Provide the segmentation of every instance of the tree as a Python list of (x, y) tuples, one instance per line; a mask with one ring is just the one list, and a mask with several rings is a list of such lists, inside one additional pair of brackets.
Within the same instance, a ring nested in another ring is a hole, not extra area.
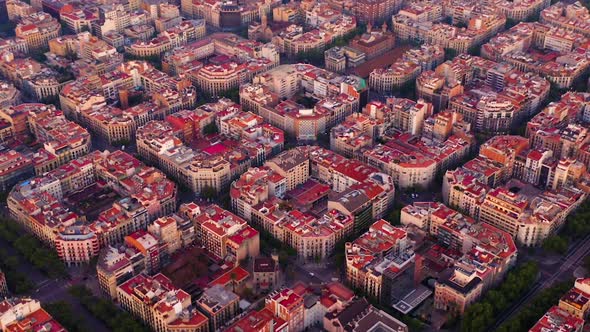
[(557, 284), (540, 292), (537, 296), (534, 297), (531, 303), (524, 309), (517, 313), (513, 318), (499, 326), (499, 327), (496, 331), (500, 332), (525, 331), (529, 329), (550, 307), (556, 304), (564, 293), (572, 287), (572, 281), (568, 281)]
[(43, 63), (47, 62), (47, 58), (45, 54), (41, 51), (35, 51), (30, 53), (31, 58), (32, 58), (38, 62)]
[(296, 54), (295, 58), (297, 62), (302, 62), (311, 64), (318, 67), (322, 67), (325, 65), (325, 61), (323, 49), (315, 49), (305, 52), (300, 52)]
[(209, 186), (204, 186), (201, 190), (201, 196), (207, 200), (212, 200), (216, 198), (218, 194), (217, 190), (213, 187)]
[(283, 270), (286, 266), (287, 267), (290, 257), (289, 253), (285, 250), (281, 249), (279, 252), (279, 264)]
[[(19, 254), (26, 260), (38, 268), (44, 273), (50, 277), (59, 277), (67, 275), (66, 267), (54, 251), (47, 248), (41, 242), (31, 235), (25, 233), (17, 222), (11, 219), (1, 219), (0, 226), (0, 237), (14, 247)], [(21, 285), (25, 286), (28, 283), (22, 282)]]
[(401, 209), (397, 208), (394, 208), (387, 216), (385, 219), (392, 225), (396, 226), (401, 224), (400, 221)]
[(239, 88), (233, 88), (219, 93), (219, 97), (221, 97), (229, 99), (236, 103), (240, 103)]
[(510, 271), (504, 281), (495, 289), (487, 293), (481, 301), (468, 307), (463, 316), (461, 331), (468, 332), (485, 331), (494, 323), (495, 317), (508, 308), (509, 304), (518, 299), (530, 289), (534, 283), (539, 269), (536, 263), (532, 262), (528, 262)]
[(447, 48), (446, 48), (444, 49), (445, 53), (445, 61), (451, 60), (455, 58), (458, 54), (458, 53), (455, 49)]
[(205, 135), (210, 135), (217, 134), (219, 131), (217, 126), (215, 122), (211, 122), (205, 126), (203, 130)]
[(146, 331), (147, 329), (144, 325), (135, 320), (129, 313), (121, 310), (109, 300), (96, 297), (92, 293), (87, 287), (79, 285), (77, 286), (69, 287), (69, 292), (73, 297), (77, 298), (84, 307), (93, 315), (105, 323), (112, 331), (133, 332)]
[(4, 265), (8, 267), (10, 269), (15, 270), (17, 267), (19, 263), (19, 261), (18, 257), (17, 257), (13, 255), (10, 256), (3, 258), (2, 257)]
[(316, 101), (314, 98), (305, 96), (300, 96), (296, 101), (297, 103), (302, 105), (307, 108), (313, 108), (316, 103)]
[(43, 306), (46, 311), (54, 318), (62, 324), (68, 331), (75, 332), (80, 332), (88, 330), (83, 321), (76, 315), (75, 316), (71, 307), (67, 302), (63, 301), (58, 301)]
[(118, 147), (126, 146), (130, 145), (130, 141), (126, 139), (120, 139), (122, 140), (113, 141), (112, 144), (113, 146)]
[(567, 239), (563, 237), (558, 235), (554, 235), (549, 237), (544, 241), (542, 246), (544, 250), (555, 253), (560, 254), (564, 254), (566, 253), (569, 246), (569, 243)]
[(66, 59), (67, 59), (71, 61), (75, 61), (79, 59), (77, 52), (73, 50), (67, 50), (66, 57), (65, 55)]
[(14, 279), (16, 281), (15, 285), (13, 289), (16, 294), (23, 294), (28, 293), (32, 290), (34, 286), (32, 282), (26, 277), (26, 275), (17, 272)]
[(411, 80), (407, 82), (398, 87), (397, 89), (399, 97), (411, 99), (416, 99), (415, 96), (415, 82)]
[(473, 45), (475, 46), (470, 47), (468, 51), (469, 54), (475, 56), (480, 56), (481, 50), (481, 46), (479, 45)]
[(11, 37), (15, 35), (15, 33), (16, 23), (12, 21), (7, 21), (0, 24), (0, 35), (2, 35), (4, 37)]

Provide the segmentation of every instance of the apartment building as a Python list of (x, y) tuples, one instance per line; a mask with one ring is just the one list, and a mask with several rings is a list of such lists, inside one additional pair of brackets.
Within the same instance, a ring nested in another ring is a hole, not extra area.
[(275, 289), (278, 285), (280, 281), (280, 271), (279, 266), (278, 255), (274, 254), (272, 258), (268, 257), (259, 257), (254, 259), (253, 264), (253, 276), (254, 286), (256, 290), (271, 290)]
[(141, 274), (128, 280), (117, 287), (117, 294), (119, 302), (122, 308), (128, 311), (149, 326), (155, 331), (162, 332), (184, 331), (195, 332), (205, 332), (209, 331), (208, 320), (205, 316), (191, 306), (191, 296), (182, 290), (175, 287), (167, 277), (161, 274), (151, 277)]
[(294, 331), (301, 331), (304, 327), (304, 303), (303, 298), (291, 289), (285, 288), (272, 292), (265, 300), (265, 309), (269, 310), (273, 315), (283, 320), (287, 323), (288, 329)]
[(200, 213), (192, 219), (195, 227), (196, 241), (207, 249), (212, 254), (219, 258), (225, 258), (230, 257), (239, 262), (248, 258), (252, 258), (258, 256), (260, 250), (259, 243), (259, 233), (247, 224), (245, 220), (222, 208), (214, 204), (200, 208)]
[(215, 285), (205, 290), (196, 303), (199, 310), (208, 318), (209, 324), (209, 331), (212, 332), (218, 331), (237, 316), (239, 311), (239, 296), (220, 285)]
[(354, 241), (346, 243), (345, 247), (346, 263), (346, 280), (351, 287), (361, 289), (369, 296), (384, 303), (391, 300), (391, 285), (397, 274), (410, 267), (414, 259), (414, 255), (411, 242), (406, 231), (392, 226), (386, 221), (382, 219), (370, 226), (369, 230)]
[(0, 84), (0, 107), (5, 108), (5, 107), (14, 106), (21, 103), (21, 94), (19, 90), (15, 86), (10, 83), (2, 81)]
[(18, 0), (7, 0), (6, 3), (6, 10), (8, 17), (9, 21), (15, 21), (21, 18), (21, 17), (25, 17), (38, 11), (28, 3)]
[(560, 298), (558, 306), (562, 309), (566, 311), (571, 315), (575, 317), (580, 319), (584, 319), (587, 317), (590, 306), (589, 280), (586, 278), (577, 278), (574, 284), (574, 287), (567, 292)]
[(220, 156), (211, 157), (193, 150), (187, 147), (175, 136), (171, 126), (165, 122), (151, 121), (144, 126), (138, 129), (136, 135), (138, 148), (138, 152), (141, 156), (159, 164), (166, 173), (176, 179), (181, 179), (183, 183), (195, 193), (199, 193), (205, 187), (211, 187), (219, 191), (229, 185), (230, 177), (230, 163)]
[[(133, 157), (121, 151), (110, 153), (95, 152), (85, 157), (77, 159), (48, 173), (20, 184), (11, 191), (8, 202), (11, 215), (39, 239), (54, 248), (59, 237), (59, 251), (67, 264), (78, 264), (97, 255), (95, 239), (91, 233), (97, 234), (99, 247), (122, 242), (125, 236), (141, 228), (145, 228), (149, 221), (173, 212), (176, 208), (176, 189), (173, 183), (166, 179), (159, 171), (146, 167)], [(106, 187), (124, 197), (115, 201), (112, 205), (99, 213), (96, 220), (84, 221), (75, 213), (68, 209), (68, 204), (76, 204), (70, 197), (73, 193), (89, 188), (98, 181), (104, 182)], [(75, 226), (84, 226), (80, 228), (67, 228), (77, 221), (81, 221)]]
[(444, 50), (441, 46), (424, 44), (419, 49), (412, 49), (404, 53), (401, 58), (386, 68), (379, 68), (372, 71), (369, 75), (368, 83), (371, 88), (376, 90), (385, 94), (391, 94), (394, 90), (405, 86), (413, 82), (422, 71), (431, 70), (444, 61)]
[(579, 2), (577, 1), (570, 4), (562, 2), (558, 2), (543, 10), (542, 10), (539, 18), (540, 22), (568, 29), (586, 36), (586, 37), (590, 37), (590, 25), (587, 23), (590, 16), (590, 12)]
[(455, 270), (448, 271), (441, 281), (437, 282), (435, 288), (435, 308), (441, 310), (452, 311), (462, 315), (466, 308), (475, 302), (482, 296), (483, 288), (482, 280), (477, 276), (473, 270), (464, 272), (460, 270)]
[(352, 8), (355, 16), (360, 22), (371, 24), (388, 20), (394, 13), (402, 7), (404, 1), (396, 0), (355, 0)]
[(378, 137), (382, 134), (384, 126), (384, 122), (374, 119), (372, 119), (366, 115), (361, 113), (354, 113), (346, 118), (346, 120), (340, 124), (333, 127), (330, 132), (330, 150), (349, 158), (351, 158), (360, 153), (360, 151), (371, 146)]
[(300, 149), (292, 149), (282, 153), (267, 161), (264, 165), (286, 179), (286, 190), (289, 191), (293, 189), (297, 186), (306, 182), (310, 175), (310, 169), (309, 158), (305, 151)]
[(61, 26), (59, 22), (49, 14), (42, 12), (36, 12), (23, 17), (19, 21), (15, 29), (16, 37), (23, 39), (25, 42), (29, 51), (44, 51), (48, 49), (48, 43), (50, 39), (57, 38), (61, 33)]
[(72, 121), (67, 120), (61, 111), (56, 109), (54, 105), (48, 105), (37, 103), (25, 103), (17, 106), (13, 106), (0, 110), (0, 117), (13, 125), (15, 138), (24, 139), (32, 136), (42, 143), (44, 152), (48, 156), (47, 159), (37, 158), (33, 160), (37, 174), (41, 174), (85, 155), (90, 151), (91, 143), (88, 131)]
[(64, 332), (68, 331), (46, 311), (41, 306), (40, 301), (30, 298), (5, 298), (0, 304), (0, 328), (3, 331), (20, 331), (49, 329), (56, 332)]
[[(520, 70), (537, 73), (561, 88), (568, 88), (589, 68), (590, 62), (579, 55), (587, 49), (587, 37), (582, 34), (574, 32), (566, 28), (553, 26), (535, 22), (530, 23), (522, 22), (505, 32), (498, 34), (482, 47), (482, 56), (497, 61), (503, 61), (511, 64)], [(545, 57), (540, 54), (544, 52), (551, 53), (553, 57)]]
[(508, 1), (499, 1), (496, 5), (497, 10), (508, 18), (514, 20), (519, 21), (523, 21), (529, 18), (533, 17), (551, 4), (551, 2), (546, 0), (520, 0), (513, 3)]
[(245, 64), (240, 64), (233, 62), (219, 65), (207, 65), (199, 69), (195, 74), (193, 79), (196, 85), (202, 90), (211, 95), (216, 96), (221, 94), (226, 91), (237, 88), (248, 80), (247, 70)]
[(0, 189), (4, 192), (8, 191), (17, 183), (30, 177), (34, 174), (33, 161), (32, 159), (19, 152), (12, 150), (7, 150), (0, 152)]
[(286, 332), (290, 330), (287, 322), (283, 319), (273, 314), (273, 312), (266, 308), (259, 311), (250, 311), (227, 328), (226, 331), (230, 332), (261, 331), (267, 331)]
[(408, 326), (385, 312), (377, 309), (370, 304), (363, 298), (361, 299), (356, 299), (347, 304), (343, 307), (327, 314), (323, 321), (323, 327), (326, 331), (333, 332), (341, 331), (345, 329), (356, 332), (384, 329), (391, 329), (395, 331), (405, 332), (409, 331)]
[(98, 20), (98, 16), (93, 13), (89, 10), (72, 4), (64, 5), (59, 11), (60, 22), (64, 22), (67, 27), (67, 29), (75, 33), (80, 33), (84, 31), (91, 31), (92, 27), (92, 22)]
[(113, 300), (117, 301), (117, 286), (137, 275), (146, 271), (146, 257), (136, 248), (130, 245), (126, 244), (124, 250), (111, 246), (104, 248), (100, 253), (98, 257), (97, 270), (97, 277), (100, 289), (103, 293), (108, 296)]
[(529, 331), (534, 332), (539, 332), (549, 330), (562, 330), (576, 332), (582, 331), (584, 326), (584, 320), (580, 318), (574, 316), (570, 314), (559, 306), (553, 306), (537, 321)]
[(66, 265), (71, 266), (82, 265), (86, 264), (99, 254), (100, 246), (97, 234), (87, 227), (81, 226), (73, 226), (62, 227), (56, 236), (54, 245), (58, 256)]

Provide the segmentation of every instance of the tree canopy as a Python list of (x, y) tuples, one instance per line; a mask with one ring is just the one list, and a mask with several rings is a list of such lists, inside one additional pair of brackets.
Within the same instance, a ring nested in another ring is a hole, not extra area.
[(139, 332), (148, 330), (145, 325), (138, 321), (129, 313), (120, 309), (108, 299), (95, 297), (89, 289), (84, 286), (72, 286), (69, 290), (70, 294), (79, 300), (82, 305), (87, 309), (96, 317), (105, 323), (112, 331), (123, 332)]
[(509, 272), (505, 280), (495, 289), (491, 290), (484, 296), (482, 300), (468, 307), (464, 314), (461, 327), (461, 331), (466, 332), (476, 332), (485, 331), (490, 328), (500, 314), (506, 310), (515, 301), (527, 292), (532, 287), (536, 280), (539, 269), (537, 264), (533, 262), (528, 262), (520, 266), (516, 267), (513, 271)]

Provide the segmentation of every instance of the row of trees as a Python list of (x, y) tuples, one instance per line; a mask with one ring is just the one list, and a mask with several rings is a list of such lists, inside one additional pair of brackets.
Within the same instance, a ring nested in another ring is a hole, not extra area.
[(528, 305), (514, 317), (501, 325), (495, 332), (515, 332), (526, 331), (532, 327), (544, 314), (550, 307), (557, 304), (562, 295), (572, 287), (572, 282), (563, 282), (544, 290), (535, 297), (529, 305)]
[(82, 319), (74, 313), (69, 303), (62, 301), (59, 301), (43, 305), (43, 307), (47, 312), (70, 332), (83, 332), (88, 331), (88, 328)]
[(565, 228), (563, 234), (573, 239), (577, 239), (582, 238), (589, 234), (590, 234), (590, 223), (587, 221), (590, 220), (590, 201), (586, 200), (582, 205), (567, 217)]
[(496, 288), (488, 292), (481, 301), (472, 305), (465, 311), (462, 322), (461, 331), (466, 332), (478, 332), (485, 331), (493, 325), (499, 315), (505, 311), (515, 301), (524, 295), (534, 284), (538, 274), (539, 268), (537, 264), (533, 262), (528, 262), (511, 271), (503, 282)]
[(0, 221), (0, 238), (8, 243), (18, 251), (20, 255), (30, 263), (51, 278), (65, 277), (67, 274), (66, 267), (57, 255), (55, 251), (44, 246), (41, 242), (31, 235), (26, 233), (16, 221), (10, 219), (2, 218)]
[(567, 251), (569, 246), (569, 242), (567, 238), (563, 236), (558, 235), (554, 235), (549, 237), (543, 242), (543, 243), (542, 247), (545, 251), (560, 254), (565, 254)]
[(19, 259), (17, 256), (12, 256), (8, 254), (6, 250), (0, 250), (0, 268), (4, 273), (7, 280), (7, 285), (11, 293), (16, 294), (24, 294), (29, 292), (33, 288), (33, 284), (28, 278), (26, 274), (18, 271)]
[(149, 330), (146, 326), (138, 321), (129, 313), (120, 309), (108, 299), (98, 297), (93, 295), (91, 291), (86, 286), (72, 286), (69, 290), (70, 294), (79, 300), (82, 305), (94, 316), (104, 322), (111, 331), (118, 332), (139, 332)]

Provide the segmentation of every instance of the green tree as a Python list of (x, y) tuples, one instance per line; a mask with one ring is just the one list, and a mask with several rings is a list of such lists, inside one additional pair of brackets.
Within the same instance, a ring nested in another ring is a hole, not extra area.
[(8, 21), (0, 23), (0, 35), (4, 36), (5, 37), (11, 37), (15, 35), (15, 33), (16, 23), (12, 21)]
[(480, 302), (474, 304), (467, 308), (463, 316), (461, 327), (461, 331), (466, 332), (475, 332), (488, 330), (495, 320), (497, 316), (507, 309), (509, 305), (526, 293), (533, 285), (537, 276), (539, 268), (535, 262), (527, 262), (509, 272), (505, 280), (494, 290), (487, 293)]
[(211, 200), (215, 199), (218, 195), (218, 194), (217, 190), (213, 187), (209, 186), (204, 186), (201, 190), (201, 196), (207, 200)]
[(1, 258), (3, 259), (3, 265), (7, 266), (8, 269), (15, 270), (17, 267), (19, 263), (19, 258), (13, 255), (11, 256)]
[(397, 226), (401, 224), (400, 221), (401, 209), (397, 208), (394, 208), (387, 216), (385, 219), (386, 220), (392, 225)]
[(279, 252), (279, 264), (282, 269), (283, 269), (288, 266), (289, 261), (291, 257), (287, 251), (282, 249)]
[(569, 244), (568, 240), (564, 237), (558, 235), (554, 235), (549, 237), (544, 241), (542, 246), (544, 250), (555, 253), (560, 254), (564, 254), (568, 251)]
[(240, 100), (239, 93), (239, 88), (234, 88), (219, 93), (219, 97), (226, 98), (231, 100), (234, 102), (239, 104)]
[(58, 301), (42, 306), (46, 311), (69, 331), (72, 332), (81, 332), (89, 330), (88, 329), (83, 322), (84, 321), (74, 314), (70, 304), (64, 301)]
[(572, 287), (572, 280), (554, 285), (549, 288), (545, 289), (535, 296), (527, 306), (527, 307), (517, 313), (517, 315), (502, 324), (496, 331), (501, 332), (510, 332), (527, 331), (530, 327), (534, 325), (537, 320), (541, 318), (546, 311), (552, 306), (557, 304), (561, 296)]
[(215, 122), (211, 122), (204, 127), (204, 134), (207, 135), (217, 134), (219, 131), (219, 130)]
[(69, 292), (72, 296), (78, 299), (83, 306), (93, 315), (105, 323), (112, 331), (133, 332), (146, 331), (147, 329), (144, 325), (136, 320), (127, 312), (121, 310), (117, 307), (109, 300), (94, 296), (90, 290), (84, 286), (79, 285), (70, 287)]
[(447, 48), (446, 48), (444, 49), (445, 53), (445, 61), (451, 60), (455, 58), (458, 54), (458, 53), (455, 49)]

